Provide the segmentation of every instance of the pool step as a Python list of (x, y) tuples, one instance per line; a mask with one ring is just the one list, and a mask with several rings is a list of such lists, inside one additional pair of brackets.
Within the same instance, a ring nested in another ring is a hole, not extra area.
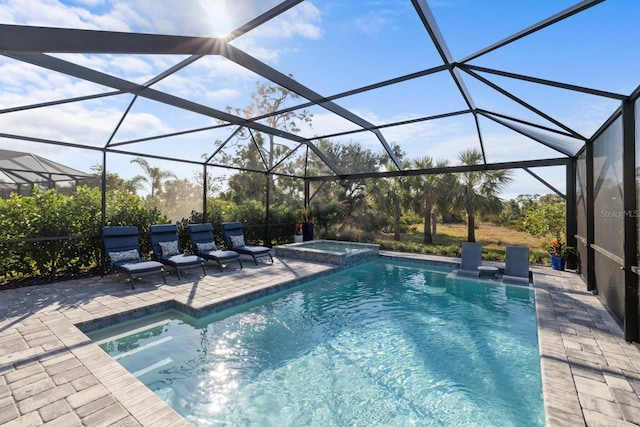
[(112, 356), (114, 360), (122, 359), (149, 349), (154, 347), (165, 343), (172, 340), (174, 336), (166, 336), (164, 337), (136, 348), (130, 351), (113, 356)]
[(143, 369), (133, 372), (133, 375), (137, 378), (149, 372), (157, 369), (161, 367), (169, 364), (173, 362), (174, 361), (170, 358), (166, 358), (162, 360)]
[(139, 327), (133, 329), (129, 329), (122, 332), (118, 334), (113, 335), (109, 335), (101, 339), (94, 339), (93, 342), (98, 345), (101, 345), (109, 342), (118, 340), (122, 338), (128, 337), (137, 333), (142, 332), (161, 326), (168, 324), (173, 320), (170, 319), (164, 319), (157, 322), (145, 324)]

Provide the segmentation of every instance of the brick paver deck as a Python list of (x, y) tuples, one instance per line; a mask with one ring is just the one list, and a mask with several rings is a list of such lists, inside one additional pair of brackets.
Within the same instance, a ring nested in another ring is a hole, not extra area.
[[(298, 283), (307, 278), (330, 273), (336, 266), (276, 258), (274, 265), (245, 263), (243, 271), (232, 265), (221, 274), (215, 266), (207, 267), (207, 277), (200, 277), (195, 268), (179, 280), (173, 275), (167, 277), (167, 285), (158, 277), (149, 276), (137, 282), (133, 291), (123, 277), (90, 278), (40, 286), (0, 291), (0, 426), (189, 426), (186, 421), (92, 342), (74, 325), (147, 308), (173, 300), (196, 311), (217, 302), (242, 300), (248, 292), (266, 293), (269, 288), (288, 283)], [(624, 341), (621, 329), (596, 296), (589, 292), (576, 274), (533, 266), (546, 418), (548, 426), (627, 426), (640, 424), (640, 351), (637, 346)]]

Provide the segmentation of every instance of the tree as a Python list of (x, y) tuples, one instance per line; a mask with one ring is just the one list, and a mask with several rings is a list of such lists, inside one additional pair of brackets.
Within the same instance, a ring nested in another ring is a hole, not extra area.
[[(387, 164), (388, 156), (386, 152), (378, 153), (364, 147), (359, 142), (335, 143), (329, 140), (324, 139), (317, 141), (317, 147), (329, 160), (340, 173), (366, 173), (379, 170)], [(366, 207), (367, 186), (371, 180), (361, 179), (347, 179), (333, 182), (329, 184), (323, 184), (321, 195), (327, 200), (336, 200), (343, 204), (345, 216), (350, 217), (359, 211), (364, 211)], [(319, 158), (311, 157), (308, 165), (309, 175), (328, 175), (333, 174)], [(391, 148), (400, 160), (404, 154), (395, 143)]]
[[(131, 180), (127, 180), (121, 177), (116, 173), (107, 171), (106, 176), (106, 187), (105, 191), (110, 192), (116, 192), (123, 191), (131, 193), (134, 193), (141, 188), (141, 181), (139, 176)], [(90, 167), (96, 180), (98, 187), (102, 185), (100, 183), (101, 181), (103, 168), (101, 164), (96, 163)]]
[(566, 225), (566, 204), (562, 199), (558, 200), (553, 200), (538, 204), (528, 209), (523, 220), (523, 226), (526, 232), (534, 236), (541, 237), (547, 235), (551, 235), (557, 237), (563, 236)]
[[(458, 203), (466, 212), (468, 233), (467, 241), (471, 242), (475, 242), (475, 218), (477, 213), (481, 212), (490, 213), (499, 211), (503, 203), (497, 195), (512, 181), (510, 171), (504, 170), (487, 170), (485, 171), (474, 171), (464, 172), (460, 174), (460, 181), (461, 185), (456, 198)], [(460, 153), (458, 157), (462, 164), (467, 165), (474, 165), (481, 164), (483, 156), (479, 150), (471, 148)]]
[[(441, 189), (439, 185), (443, 180), (441, 175), (421, 175), (412, 178), (410, 185), (414, 193), (412, 208), (423, 217), (424, 222), (423, 243), (428, 244), (433, 243), (433, 238), (435, 234), (435, 224), (437, 219), (436, 210), (437, 195)], [(431, 157), (425, 156), (413, 160), (412, 165), (417, 169), (429, 169), (434, 167), (434, 162)], [(435, 167), (440, 168), (448, 166), (448, 160), (440, 160), (435, 163)]]
[(162, 201), (162, 211), (166, 216), (175, 221), (188, 217), (193, 210), (202, 210), (202, 187), (193, 183), (187, 179), (172, 179), (165, 181), (164, 185), (165, 189), (161, 197)]
[[(251, 94), (252, 103), (243, 109), (227, 107), (227, 111), (246, 118), (263, 117), (269, 127), (283, 130), (290, 133), (299, 133), (303, 124), (311, 127), (312, 115), (305, 110), (288, 110), (275, 115), (276, 111), (284, 110), (288, 102), (301, 98), (297, 94), (281, 86), (269, 83), (257, 83), (256, 91)], [(264, 136), (260, 133), (251, 132), (247, 133), (239, 133), (246, 139), (250, 138), (256, 140), (256, 144), (261, 152), (266, 164), (266, 168), (269, 172), (275, 165), (277, 160), (290, 150), (289, 147), (277, 144), (275, 135), (271, 134)], [(273, 201), (274, 185), (273, 175), (267, 175), (266, 179), (270, 196), (269, 204)], [(253, 150), (252, 143), (248, 143), (247, 149)], [(257, 143), (258, 137), (263, 142)], [(242, 162), (242, 156), (238, 159)], [(264, 143), (266, 137), (266, 148)]]
[[(216, 176), (210, 171), (214, 168), (208, 168), (206, 174), (206, 193), (207, 197), (215, 197), (219, 195), (221, 191), (223, 186), (223, 182), (226, 178), (220, 176)], [(193, 172), (193, 180), (197, 183), (204, 185), (205, 181), (205, 176), (204, 172)], [(204, 162), (207, 160), (209, 156), (206, 153), (201, 156)]]
[[(248, 171), (240, 171), (229, 178), (227, 197), (239, 205), (245, 200), (256, 200), (265, 203), (266, 187), (266, 182), (264, 174)], [(263, 169), (262, 161), (258, 151), (254, 148), (264, 146), (264, 139), (261, 134), (256, 134), (254, 141), (238, 148), (235, 154), (236, 157), (235, 162), (245, 168), (252, 170), (259, 170)]]
[[(393, 220), (394, 240), (399, 241), (401, 237), (401, 217), (403, 204), (410, 204), (410, 198), (406, 191), (411, 189), (405, 183), (406, 178), (398, 177), (396, 178), (381, 178), (371, 180), (371, 185), (368, 187), (370, 195), (380, 210), (386, 211), (391, 213)], [(395, 166), (388, 164), (386, 166), (387, 170), (395, 170)]]
[(157, 167), (151, 167), (145, 158), (137, 157), (131, 160), (131, 163), (135, 163), (141, 166), (146, 176), (140, 174), (132, 179), (149, 183), (151, 190), (150, 194), (151, 198), (162, 193), (163, 185), (163, 180), (170, 178), (176, 178), (172, 172), (168, 171), (164, 171)]

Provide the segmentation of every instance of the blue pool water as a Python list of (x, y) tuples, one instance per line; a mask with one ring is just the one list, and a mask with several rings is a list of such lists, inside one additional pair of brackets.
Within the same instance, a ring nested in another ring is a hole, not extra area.
[(533, 291), (529, 288), (509, 286), (480, 281), (447, 278), (447, 272), (430, 266), (377, 260), (315, 281), (307, 285), (198, 320), (174, 312), (90, 334), (105, 350), (195, 426), (464, 426), (544, 426), (544, 418)]

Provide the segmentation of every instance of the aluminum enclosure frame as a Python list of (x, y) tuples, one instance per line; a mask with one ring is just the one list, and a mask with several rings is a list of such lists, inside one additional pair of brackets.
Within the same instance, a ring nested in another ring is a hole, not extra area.
[[(622, 113), (624, 124), (624, 206), (627, 211), (637, 210), (635, 165), (637, 140), (634, 106), (640, 92), (624, 94), (476, 65), (473, 61), (600, 4), (605, 0), (584, 0), (459, 60), (454, 57), (427, 0), (410, 0), (428, 38), (438, 53), (442, 64), (334, 94), (323, 94), (297, 81), (233, 45), (233, 40), (248, 33), (300, 4), (303, 0), (285, 0), (223, 37), (215, 38), (157, 34), (148, 34), (0, 24), (0, 55), (105, 87), (106, 92), (2, 109), (0, 115), (52, 106), (129, 94), (132, 98), (109, 137), (101, 147), (2, 131), (0, 138), (102, 152), (103, 189), (106, 185), (107, 154), (120, 154), (188, 163), (202, 167), (206, 179), (208, 169), (213, 167), (276, 176), (285, 176), (304, 180), (305, 206), (311, 201), (310, 183), (352, 179), (381, 178), (502, 169), (522, 169), (556, 193), (562, 193), (529, 169), (534, 167), (566, 166), (567, 231), (568, 244), (576, 245), (576, 158), (585, 149), (587, 156), (587, 200), (593, 201), (593, 151), (590, 145), (598, 133), (585, 135), (550, 114), (536, 107), (485, 76), (491, 75), (620, 102), (620, 108), (603, 126)], [(255, 117), (243, 117), (154, 88), (157, 83), (208, 56), (219, 56), (301, 97), (302, 103)], [(201, 161), (140, 153), (136, 149), (136, 143), (208, 131), (215, 129), (228, 130), (229, 139), (244, 128), (284, 139), (295, 146), (288, 155), (299, 150), (312, 153), (326, 165), (331, 174), (293, 176), (277, 171), (278, 164), (261, 170), (223, 164), (215, 157), (227, 141)], [(483, 164), (424, 169), (405, 169), (384, 135), (385, 130), (404, 125), (466, 115), (473, 119), (477, 141), (483, 156)], [(338, 100), (440, 73), (448, 75), (467, 107), (390, 123), (375, 123), (337, 104)], [(116, 142), (114, 138), (130, 110), (139, 99), (146, 99), (219, 121), (216, 125)], [(53, 54), (114, 54), (185, 55), (185, 59), (142, 84), (136, 83), (62, 59)], [(342, 170), (318, 147), (317, 140), (359, 133), (371, 134), (386, 154), (395, 170), (354, 173)], [(485, 151), (485, 134), (479, 125), (482, 118), (522, 135), (557, 152), (557, 156), (541, 159), (489, 163)], [(265, 125), (262, 121), (267, 118), (306, 107), (317, 107), (334, 114), (355, 126), (352, 130), (308, 137)], [(632, 341), (639, 341), (637, 238), (637, 219), (630, 215), (625, 218), (625, 236), (635, 235), (625, 240), (623, 265), (626, 309), (624, 321), (626, 338)], [(469, 87), (469, 81), (480, 84), (506, 97), (551, 126), (545, 127), (509, 114), (481, 108)], [(587, 289), (597, 292), (593, 267), (593, 209), (587, 215), (588, 242), (587, 271)], [(206, 180), (203, 185), (203, 208), (206, 215)], [(566, 138), (582, 148), (574, 150), (567, 147)], [(103, 191), (103, 223), (106, 202)]]

